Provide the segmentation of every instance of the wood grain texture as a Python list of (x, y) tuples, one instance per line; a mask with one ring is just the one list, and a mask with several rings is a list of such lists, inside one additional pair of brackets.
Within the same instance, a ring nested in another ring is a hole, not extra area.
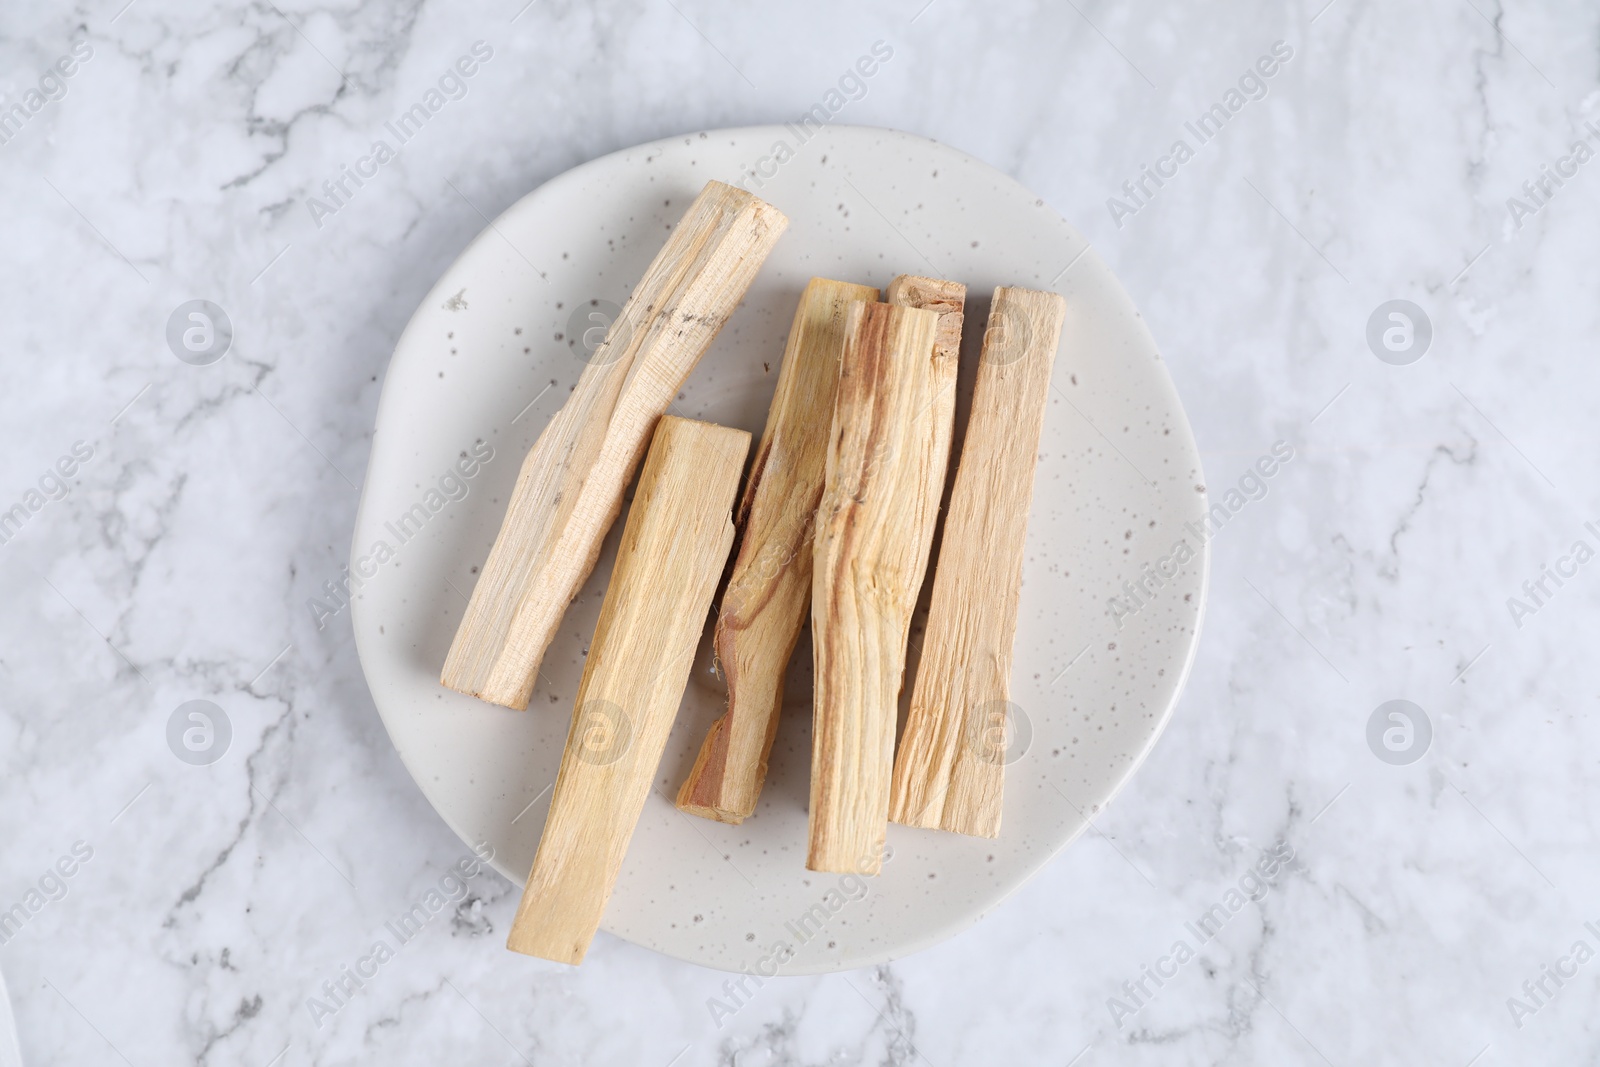
[(824, 496), (817, 515), (812, 604), (815, 686), (807, 868), (815, 870), (878, 873), (886, 834), (895, 729), (910, 621), (924, 573), (939, 507), (951, 431), (942, 397), (953, 390), (955, 359), (935, 353), (940, 315), (934, 311), (888, 304), (856, 304), (851, 309), (828, 452)]
[[(948, 363), (952, 368), (958, 360), (964, 315), (966, 285), (957, 282), (920, 276), (900, 275), (891, 282), (887, 294), (887, 303), (935, 311), (939, 316), (935, 340), (935, 355), (942, 365)], [(953, 368), (941, 372), (948, 375), (949, 390), (939, 398), (954, 410), (955, 377)]]
[(907, 722), (896, 755), (891, 816), (895, 822), (985, 837), (997, 837), (1001, 822), (1011, 666), (1026, 536), (1040, 436), (1066, 304), (1059, 294), (1001, 287), (995, 293), (935, 572), (930, 609)]
[(662, 414), (742, 297), (788, 221), (779, 211), (748, 193), (717, 182), (708, 182), (651, 264), (580, 377), (571, 396), (542, 433), (524, 461), (504, 519), (443, 666), (441, 682), (450, 688), (513, 708), (526, 708), (542, 659), (564, 613), (595, 565), (604, 537), (619, 512), (623, 493)]
[(716, 622), (715, 648), (730, 693), (727, 712), (713, 723), (676, 801), (680, 810), (735, 825), (752, 814), (766, 775), (768, 760), (780, 714), (787, 667), (810, 605), (813, 562), (811, 546), (816, 509), (822, 497), (826, 458), (847, 316), (851, 302), (878, 300), (877, 288), (813, 277), (802, 293), (788, 338), (769, 415), (737, 516), (737, 556)]
[(730, 514), (751, 436), (745, 431), (667, 416), (659, 421), (625, 527), (574, 705), (574, 714), (539, 847), (507, 942), (511, 950), (561, 962), (580, 963), (597, 929), (654, 778), (680, 703), (713, 594), (735, 536)]

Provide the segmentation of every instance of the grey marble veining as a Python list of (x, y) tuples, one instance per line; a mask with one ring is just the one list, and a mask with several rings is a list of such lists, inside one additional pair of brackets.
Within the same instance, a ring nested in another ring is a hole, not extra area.
[[(196, 5), (113, 1), (9, 8), (1, 17), (0, 514), (19, 506), (0, 549), (0, 907), (23, 907), (0, 952), (28, 1063), (293, 1065), (367, 1062), (835, 1064), (1579, 1063), (1593, 1060), (1600, 979), (1594, 791), (1596, 661), (1586, 639), (1600, 601), (1600, 501), (1593, 469), (1600, 167), (1599, 12), (1581, 3), (1034, 3), (779, 4), (756, 12), (694, 1)], [(387, 928), (470, 854), (428, 808), (389, 745), (357, 666), (346, 615), (318, 624), (305, 605), (345, 563), (384, 364), (412, 308), (465, 243), (519, 196), (580, 161), (670, 133), (790, 119), (811, 106), (879, 39), (895, 53), (837, 121), (904, 128), (962, 148), (1019, 178), (1087, 234), (1141, 307), (1187, 404), (1214, 496), (1241, 484), (1254, 498), (1215, 533), (1211, 598), (1197, 664), (1172, 724), (1141, 771), (1090, 832), (976, 928), (922, 954), (863, 972), (769, 982), (718, 1027), (706, 1005), (728, 979), (602, 936), (578, 971), (504, 952), (516, 889), (485, 871), (358, 983), (347, 979)], [(165, 337), (173, 310), (195, 298), (220, 305), (234, 328), (226, 357), (201, 367), (177, 360)], [(168, 719), (196, 698), (223, 708), (233, 736), (216, 763), (187, 765), (168, 744)], [(1397, 366), (1368, 346), (1368, 319), (1389, 300), (1415, 303), (1432, 328), (1423, 358)], [(403, 138), (389, 128), (431, 90), (447, 98), (426, 126)], [(1294, 453), (1258, 495), (1243, 478), (1279, 440)], [(1427, 720), (1425, 752), (1416, 718), (1368, 723), (1389, 700), (1410, 700)], [(1274, 874), (1243, 881), (1275, 849)], [(439, 87), (469, 54), (477, 69)]]

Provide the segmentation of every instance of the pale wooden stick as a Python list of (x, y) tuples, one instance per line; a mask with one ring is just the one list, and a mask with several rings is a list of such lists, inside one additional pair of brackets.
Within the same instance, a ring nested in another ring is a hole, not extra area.
[(729, 691), (728, 711), (712, 724), (695, 763), (676, 798), (679, 809), (735, 825), (753, 813), (763, 782), (780, 712), (786, 668), (803, 625), (811, 598), (813, 522), (823, 490), (824, 470), (847, 313), (852, 301), (878, 301), (877, 288), (813, 277), (803, 292), (790, 331), (764, 434), (756, 454), (737, 519), (738, 555), (717, 618), (715, 648)]
[(526, 708), (540, 663), (564, 613), (595, 565), (604, 537), (619, 512), (623, 494), (657, 421), (741, 298), (788, 221), (780, 212), (747, 192), (713, 181), (700, 193), (644, 275), (563, 407), (545, 429), (523, 463), (506, 515), (440, 674), (443, 685), (512, 708)]
[(940, 426), (942, 394), (951, 387), (955, 361), (934, 353), (940, 316), (934, 311), (884, 304), (856, 304), (851, 309), (828, 453), (825, 488), (817, 519), (812, 603), (815, 685), (807, 868), (877, 874), (885, 841), (898, 696), (902, 683), (909, 624), (925, 569), (948, 460), (949, 425)]
[(652, 783), (683, 694), (705, 618), (735, 533), (729, 516), (751, 436), (744, 431), (668, 416), (660, 420), (627, 520), (575, 702), (574, 715), (539, 847), (508, 940), (509, 949), (559, 962), (580, 963), (595, 933)]
[(955, 366), (959, 358), (966, 288), (964, 284), (952, 281), (919, 276), (899, 275), (891, 282), (887, 294), (887, 303), (931, 310), (940, 315), (935, 342), (935, 357), (946, 366), (939, 372), (946, 377), (949, 387), (939, 400), (949, 405), (953, 419), (955, 384)]
[(931, 420), (927, 429), (935, 435), (930, 449), (937, 472), (929, 474), (937, 483), (941, 497), (947, 481), (948, 461), (953, 445), (954, 416), (966, 286), (953, 281), (920, 276), (900, 275), (893, 280), (887, 290), (887, 303), (933, 311), (939, 316), (935, 337), (933, 373), (937, 381), (936, 395), (919, 417)]
[(1066, 304), (1058, 294), (1017, 288), (998, 288), (995, 294), (935, 573), (929, 617), (907, 722), (896, 755), (891, 816), (895, 822), (985, 837), (997, 837), (1000, 827), (1012, 656), (1027, 527), (1039, 441)]

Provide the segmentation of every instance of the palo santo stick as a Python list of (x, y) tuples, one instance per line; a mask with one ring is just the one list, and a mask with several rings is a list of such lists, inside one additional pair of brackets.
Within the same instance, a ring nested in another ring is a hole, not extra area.
[(736, 521), (739, 530), (737, 558), (717, 618), (715, 646), (728, 686), (728, 711), (711, 725), (693, 768), (677, 796), (677, 807), (693, 814), (736, 825), (753, 813), (764, 779), (781, 707), (785, 673), (810, 604), (813, 562), (811, 543), (816, 510), (823, 493), (824, 471), (847, 314), (851, 302), (878, 300), (877, 288), (814, 277), (804, 289), (791, 327), (764, 434), (755, 457)]
[(564, 406), (542, 433), (523, 464), (502, 525), (440, 673), (444, 686), (519, 710), (527, 706), (540, 663), (564, 613), (595, 565), (604, 537), (619, 512), (623, 493), (659, 418), (745, 292), (788, 221), (779, 211), (744, 191), (713, 181), (698, 195), (633, 292)]
[(891, 818), (900, 823), (986, 837), (999, 835), (1011, 666), (1025, 542), (1039, 440), (1066, 305), (1058, 294), (1004, 287), (996, 289), (935, 574), (930, 610), (908, 718), (896, 755)]
[(744, 431), (668, 416), (660, 419), (625, 527), (576, 698), (573, 718), (540, 844), (507, 943), (512, 950), (560, 962), (581, 963), (598, 926), (656, 772), (686, 684), (706, 614), (735, 534), (729, 517), (751, 436)]
[(940, 401), (954, 373), (954, 361), (934, 354), (940, 315), (933, 311), (886, 304), (856, 304), (851, 308), (827, 459), (825, 488), (816, 523), (812, 610), (815, 686), (807, 868), (815, 870), (876, 874), (880, 868), (887, 823), (895, 727), (910, 621), (927, 562), (948, 460), (949, 426), (938, 426)]
[(940, 371), (947, 376), (949, 387), (947, 394), (941, 394), (939, 402), (948, 403), (953, 419), (955, 383), (955, 366), (958, 361), (964, 310), (965, 285), (957, 282), (918, 276), (899, 275), (890, 283), (887, 296), (887, 303), (931, 310), (940, 315), (935, 342), (935, 355), (942, 363), (948, 361), (949, 367)]

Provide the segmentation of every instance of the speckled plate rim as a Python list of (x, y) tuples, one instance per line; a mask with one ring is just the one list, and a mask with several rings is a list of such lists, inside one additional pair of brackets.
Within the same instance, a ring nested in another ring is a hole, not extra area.
[[(1196, 552), (1197, 565), (1189, 569), (1195, 583), (1188, 633), (1182, 655), (1164, 662), (1175, 671), (1168, 698), (1157, 713), (1147, 735), (1106, 791), (1103, 801), (1089, 809), (1090, 818), (1118, 795), (1142, 765), (1165, 730), (1181, 696), (1197, 654), (1210, 583), (1210, 546), (1203, 539)], [(784, 966), (783, 975), (824, 973), (899, 959), (932, 946), (971, 927), (1005, 901), (1088, 828), (1088, 817), (1048, 848), (1033, 852), (1020, 877), (987, 903), (956, 918), (925, 925), (920, 934), (903, 937), (892, 947), (839, 966)], [(452, 293), (457, 273), (503, 221), (528, 208), (538, 198), (569, 184), (585, 182), (592, 173), (615, 165), (619, 157), (643, 156), (701, 134), (694, 131), (617, 151), (579, 165), (547, 181), (518, 200), (473, 238), (430, 290), (395, 348), (398, 357), (416, 320), (430, 304)], [(1167, 446), (1191, 462), (1199, 483), (1191, 510), (1203, 515), (1206, 501), (1201, 461), (1181, 400), (1164, 365), (1151, 383), (1173, 421), (1176, 439)], [(471, 844), (474, 836), (441, 803), (416, 757), (395, 737), (393, 726), (374, 692), (374, 698), (402, 762), (437, 813), (464, 843)], [(999, 182), (1028, 197), (1033, 195), (1016, 181), (966, 153), (926, 138), (891, 129), (859, 126), (835, 126), (827, 132), (857, 132), (930, 144), (967, 164), (985, 168)], [(1135, 319), (1139, 338), (1159, 365), (1158, 347), (1126, 292), (1085, 240), (1082, 254), (1102, 270)], [(781, 135), (785, 127), (759, 126), (704, 131), (707, 135), (764, 140)], [(374, 497), (364, 483), (352, 545), (352, 560), (370, 526), (369, 505)], [(358, 655), (370, 682), (371, 656), (363, 631), (360, 599), (353, 606)], [(658, 945), (651, 946), (664, 954), (699, 966), (719, 967), (723, 964)], [(488, 864), (514, 884), (521, 885), (525, 878), (496, 855)], [(377, 422), (381, 432), (385, 406), (380, 398)], [(1054, 216), (1064, 227), (1083, 240), (1066, 221)], [(386, 398), (390, 384), (386, 378), (383, 391)]]

